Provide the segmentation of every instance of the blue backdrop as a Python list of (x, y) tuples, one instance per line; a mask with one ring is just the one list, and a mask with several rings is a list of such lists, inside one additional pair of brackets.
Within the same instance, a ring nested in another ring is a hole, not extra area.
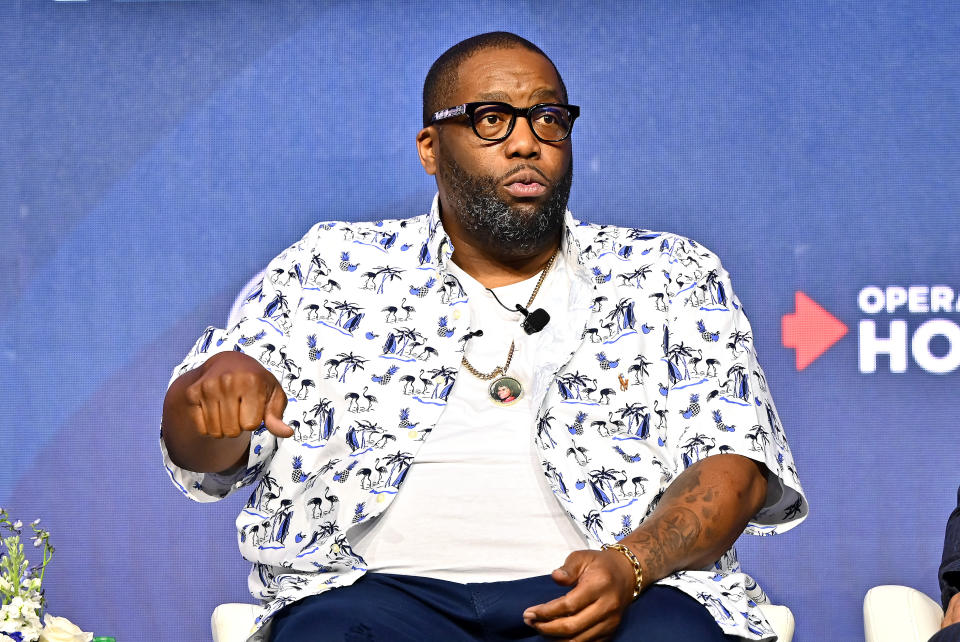
[[(255, 1), (145, 2), (7, 0), (0, 5), (0, 385), (3, 395), (0, 504), (25, 521), (42, 517), (58, 549), (47, 579), (50, 612), (123, 640), (207, 639), (209, 612), (220, 601), (249, 601), (232, 523), (244, 496), (201, 507), (184, 499), (166, 479), (157, 446), (160, 407), (169, 373), (208, 323), (222, 325), (242, 284), (318, 219), (379, 219), (423, 213), (435, 189), (415, 154), (422, 80), (430, 64), (447, 46), (476, 33), (504, 28), (529, 37), (553, 57), (583, 115), (577, 124), (572, 210), (590, 220), (671, 231), (694, 237), (720, 254), (754, 323), (755, 337), (812, 506), (808, 521), (784, 536), (741, 540), (741, 558), (775, 601), (791, 606), (798, 620), (797, 641), (862, 639), (861, 601), (868, 587), (885, 582), (910, 584), (934, 596), (943, 529), (960, 478), (954, 454), (960, 345), (958, 218), (960, 159), (960, 3), (905, 1), (546, 3), (513, 0), (469, 3)], [(848, 331), (818, 358), (799, 370), (796, 356), (826, 347), (846, 327)], [(798, 290), (821, 306), (823, 311), (794, 310)]]

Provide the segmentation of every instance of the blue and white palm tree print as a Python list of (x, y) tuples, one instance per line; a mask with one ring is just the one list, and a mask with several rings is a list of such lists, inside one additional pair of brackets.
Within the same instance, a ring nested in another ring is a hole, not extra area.
[[(414, 218), (357, 223), (321, 222), (269, 264), (261, 281), (243, 297), (239, 323), (227, 330), (208, 328), (174, 373), (174, 377), (198, 366), (218, 351), (237, 350), (256, 358), (277, 377), (289, 398), (284, 418), (296, 431), (290, 439), (278, 439), (262, 428), (253, 434), (247, 468), (230, 479), (178, 469), (164, 453), (167, 470), (183, 493), (199, 501), (213, 501), (246, 484), (257, 484), (237, 520), (241, 553), (252, 562), (250, 590), (265, 603), (261, 621), (292, 600), (354, 582), (367, 562), (350, 547), (349, 528), (380, 516), (401, 488), (420, 448), (434, 428), (461, 372), (462, 347), (470, 333), (469, 318), (460, 314), (467, 295), (458, 279), (446, 269), (453, 249), (440, 224), (436, 201), (430, 214)], [(533, 431), (544, 473), (559, 503), (587, 538), (597, 544), (616, 542), (648, 516), (670, 482), (695, 462), (716, 454), (736, 453), (762, 462), (782, 492), (748, 525), (747, 533), (766, 535), (788, 530), (806, 516), (807, 506), (786, 437), (755, 354), (752, 331), (718, 258), (696, 242), (671, 234), (581, 223), (567, 213), (562, 247), (584, 324), (569, 328), (573, 349), (548, 373)], [(760, 590), (735, 592), (733, 586), (757, 585), (742, 573), (732, 551), (708, 571), (683, 571), (662, 581), (686, 592), (716, 613), (725, 632), (757, 640), (770, 631), (755, 605), (765, 600)]]

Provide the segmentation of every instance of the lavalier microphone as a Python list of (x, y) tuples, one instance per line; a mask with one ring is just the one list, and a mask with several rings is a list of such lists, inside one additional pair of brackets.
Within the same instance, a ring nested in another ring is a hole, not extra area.
[[(548, 323), (550, 319), (550, 315), (543, 308), (539, 308), (531, 312), (520, 304), (515, 304), (515, 310), (521, 313), (524, 318), (521, 325), (526, 334), (531, 335), (541, 331)], [(508, 311), (513, 311), (503, 303), (492, 289), (486, 288), (500, 305)]]
[(515, 308), (524, 315), (524, 320), (520, 323), (523, 330), (529, 335), (539, 332), (547, 325), (550, 319), (550, 315), (542, 307), (530, 312), (518, 303)]

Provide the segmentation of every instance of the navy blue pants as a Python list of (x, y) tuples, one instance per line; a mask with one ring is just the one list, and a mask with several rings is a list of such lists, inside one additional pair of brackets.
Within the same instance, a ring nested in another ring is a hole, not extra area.
[[(507, 582), (462, 584), (418, 577), (376, 573), (368, 573), (351, 586), (332, 590), (288, 605), (274, 617), (271, 642), (452, 642), (465, 641), (548, 640), (523, 623), (522, 614), (526, 608), (555, 599), (570, 590), (556, 584), (548, 575)], [(628, 608), (614, 639), (619, 642), (638, 640), (645, 642), (705, 641), (728, 642), (739, 638), (724, 635), (708, 611), (694, 599), (674, 588), (655, 585), (649, 588)]]
[(956, 642), (960, 641), (960, 623), (957, 623), (940, 630), (929, 639), (929, 642)]

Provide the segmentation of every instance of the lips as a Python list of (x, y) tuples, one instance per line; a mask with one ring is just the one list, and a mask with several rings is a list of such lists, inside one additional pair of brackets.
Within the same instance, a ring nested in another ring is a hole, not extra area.
[(505, 181), (504, 186), (505, 190), (512, 195), (519, 198), (528, 198), (541, 196), (546, 193), (547, 188), (545, 179), (534, 171), (527, 170), (523, 170), (512, 175)]

